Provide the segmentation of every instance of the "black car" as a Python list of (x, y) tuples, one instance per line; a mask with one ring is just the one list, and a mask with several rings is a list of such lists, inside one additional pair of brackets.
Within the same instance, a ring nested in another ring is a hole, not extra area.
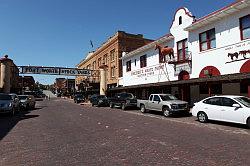
[(137, 106), (137, 100), (133, 94), (132, 93), (128, 93), (122, 92), (124, 93), (119, 93), (114, 96), (114, 97), (109, 99), (109, 104), (110, 108), (116, 107), (116, 106), (120, 107), (124, 110), (128, 108), (128, 107), (132, 107), (136, 108)]
[(93, 106), (108, 106), (109, 104), (108, 98), (104, 95), (93, 95), (90, 97), (90, 101), (92, 105)]
[(74, 102), (76, 103), (80, 103), (85, 101), (85, 97), (81, 94), (76, 94), (74, 97)]

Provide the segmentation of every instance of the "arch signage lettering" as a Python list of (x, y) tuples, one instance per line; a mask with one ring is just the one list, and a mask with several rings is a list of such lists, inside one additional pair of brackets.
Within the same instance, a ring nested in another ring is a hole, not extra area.
[(22, 74), (37, 74), (54, 75), (60, 75), (77, 76), (89, 76), (91, 75), (91, 71), (87, 69), (68, 68), (54, 67), (49, 67), (31, 66), (19, 66), (19, 72)]

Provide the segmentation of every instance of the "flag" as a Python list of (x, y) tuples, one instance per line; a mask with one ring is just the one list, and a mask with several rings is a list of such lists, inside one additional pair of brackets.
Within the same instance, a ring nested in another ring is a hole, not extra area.
[(92, 49), (93, 47), (93, 43), (91, 39), (90, 42)]

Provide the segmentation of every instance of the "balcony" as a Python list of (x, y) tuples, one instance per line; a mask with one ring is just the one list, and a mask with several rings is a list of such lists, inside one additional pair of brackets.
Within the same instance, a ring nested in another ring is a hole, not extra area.
[(174, 58), (171, 58), (171, 59), (168, 57), (167, 56), (168, 60), (167, 58), (168, 64), (174, 64), (175, 66), (179, 64), (187, 63), (190, 64), (191, 67), (192, 57), (192, 53), (189, 51), (188, 51), (184, 58), (184, 59), (179, 60), (178, 58), (178, 54), (177, 56), (176, 52)]
[(189, 50), (183, 59), (179, 60), (177, 54), (175, 54), (174, 58), (170, 59), (167, 59), (168, 64), (172, 64), (174, 68), (174, 75), (177, 76), (179, 75), (181, 71), (187, 71), (190, 75), (192, 71), (192, 54)]

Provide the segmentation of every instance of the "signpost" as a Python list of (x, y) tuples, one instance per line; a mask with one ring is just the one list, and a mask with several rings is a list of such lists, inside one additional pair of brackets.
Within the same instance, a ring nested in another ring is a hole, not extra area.
[(19, 66), (20, 69), (19, 70), (20, 74), (39, 74), (54, 75), (58, 75), (75, 76), (90, 76), (91, 74), (91, 70), (85, 69), (70, 68), (52, 67), (48, 67), (30, 66)]

